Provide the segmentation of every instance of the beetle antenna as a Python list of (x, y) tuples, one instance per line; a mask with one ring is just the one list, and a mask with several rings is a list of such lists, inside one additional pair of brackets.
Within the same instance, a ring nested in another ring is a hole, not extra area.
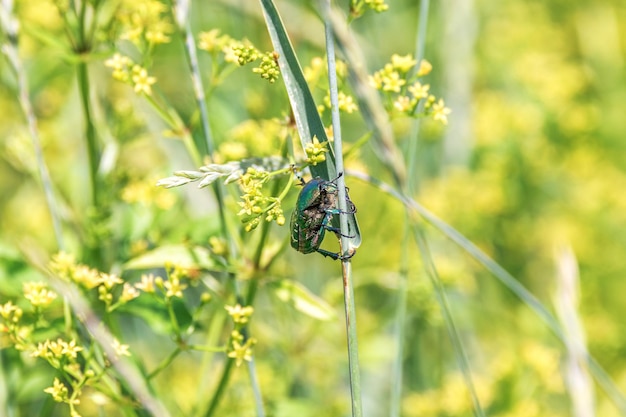
[(291, 169), (294, 175), (299, 179), (301, 187), (302, 186), (306, 183), (302, 177), (298, 172), (297, 168), (295, 164), (291, 164)]

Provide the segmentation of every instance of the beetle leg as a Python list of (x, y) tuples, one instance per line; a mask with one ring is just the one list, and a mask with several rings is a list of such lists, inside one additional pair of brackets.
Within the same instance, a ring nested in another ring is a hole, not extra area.
[(330, 257), (334, 260), (341, 260), (341, 261), (349, 259), (355, 255), (356, 251), (354, 251), (348, 255), (346, 256), (341, 256), (341, 254), (328, 251), (321, 249), (318, 248), (316, 251), (326, 257)]
[(333, 227), (328, 225), (329, 222), (332, 217), (333, 214), (337, 214), (342, 212), (335, 209), (329, 209), (327, 210), (326, 211), (326, 215), (322, 222), (321, 227), (328, 231), (334, 232), (335, 234), (348, 238), (353, 238), (356, 236), (354, 235), (346, 235), (342, 234), (339, 228)]

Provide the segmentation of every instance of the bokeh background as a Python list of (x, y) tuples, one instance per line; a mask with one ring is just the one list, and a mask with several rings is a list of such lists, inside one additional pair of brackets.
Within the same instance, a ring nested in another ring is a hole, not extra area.
[[(621, 389), (626, 392), (626, 100), (626, 2), (615, 0), (526, 1), (449, 0), (430, 3), (425, 55), (435, 69), (426, 79), (452, 110), (447, 127), (425, 120), (420, 126), (416, 200), (469, 238), (526, 286), (551, 311), (558, 296), (558, 264), (575, 261), (579, 269), (579, 312), (590, 352)], [(207, 189), (164, 190), (153, 185), (177, 169), (195, 169), (180, 141), (171, 138), (150, 107), (128, 87), (114, 81), (103, 62), (115, 51), (106, 41), (90, 58), (89, 69), (100, 141), (111, 162), (102, 166), (107, 178), (109, 213), (96, 222), (90, 209), (88, 171), (75, 67), (64, 43), (63, 24), (51, 0), (17, 1), (16, 14), (21, 24), (20, 53), (26, 67), (46, 159), (61, 206), (68, 246), (80, 259), (97, 237), (115, 248), (111, 264), (118, 266), (149, 247), (190, 241), (205, 246), (218, 229), (214, 201)], [(432, 289), (421, 268), (416, 246), (404, 240), (406, 222), (402, 206), (369, 184), (348, 178), (364, 240), (353, 262), (366, 416), (388, 415), (392, 365), (396, 350), (394, 321), (401, 266), (409, 253), (408, 310), (405, 345), (402, 416), (470, 416), (471, 404)], [(252, 330), (258, 341), (254, 358), (269, 416), (338, 416), (350, 414), (340, 265), (316, 255), (303, 255), (287, 249), (264, 278), (259, 290)], [(472, 368), (479, 397), (490, 417), (572, 416), (572, 401), (567, 391), (564, 347), (533, 312), (478, 264), (435, 229), (427, 228), (430, 245)], [(21, 253), (24, 246), (50, 255), (57, 250), (27, 128), (18, 104), (14, 74), (3, 59), (0, 70), (0, 301), (19, 298), (22, 282), (42, 278)], [(225, 153), (241, 148), (243, 155), (264, 156), (278, 153), (276, 119), (288, 115), (288, 99), (280, 80), (271, 86), (247, 70), (237, 70), (216, 87), (208, 102), (212, 129), (220, 150)], [(380, 69), (393, 55), (415, 53), (419, 4), (416, 0), (390, 0), (387, 13), (367, 13), (351, 25), (366, 58), (369, 74)], [(197, 32), (217, 28), (235, 38), (249, 38), (261, 50), (272, 50), (258, 3), (243, 1), (194, 2), (193, 27)], [(219, 363), (199, 369), (199, 354), (180, 356), (155, 382), (157, 394), (176, 415), (190, 415), (200, 390), (213, 383)], [(197, 127), (198, 119), (179, 37), (156, 50), (151, 68), (159, 90), (187, 122)], [(315, 1), (276, 1), (302, 66), (323, 55), (324, 36)], [(18, 402), (24, 415), (40, 409), (52, 373), (43, 364), (17, 361), (15, 352), (2, 350), (5, 387), (13, 383), (19, 395), (3, 403)], [(154, 330), (149, 322), (130, 315), (122, 320), (127, 341), (150, 369), (174, 346), (167, 336)], [(321, 321), (280, 301), (272, 291), (272, 281), (294, 278), (331, 307), (336, 316)], [(254, 415), (247, 374), (242, 367), (235, 373), (219, 415)], [(388, 181), (390, 177), (379, 161), (374, 147), (365, 146), (347, 161), (348, 167)], [(367, 131), (358, 112), (344, 117), (344, 141), (352, 144)], [(596, 415), (606, 417), (621, 415), (602, 390), (592, 384)], [(414, 123), (402, 118), (392, 120), (398, 146), (406, 150)], [(277, 248), (289, 237), (285, 227), (272, 229), (272, 245)], [(97, 406), (85, 399), (84, 415), (96, 415)], [(236, 214), (236, 187), (227, 203)], [(284, 205), (287, 215), (297, 193), (295, 189)], [(205, 54), (200, 63), (208, 69), (211, 60)], [(60, 407), (52, 415), (65, 415)]]

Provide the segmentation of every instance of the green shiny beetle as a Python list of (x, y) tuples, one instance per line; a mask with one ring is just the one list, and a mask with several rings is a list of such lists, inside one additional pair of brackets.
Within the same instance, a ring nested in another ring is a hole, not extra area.
[[(338, 177), (331, 181), (325, 180), (318, 177), (305, 183), (298, 197), (295, 208), (291, 217), (291, 246), (298, 251), (305, 254), (316, 252), (336, 260), (349, 258), (355, 254), (353, 253), (343, 258), (339, 253), (335, 253), (319, 248), (327, 230), (341, 235), (340, 230), (330, 225), (333, 215), (342, 213), (337, 206), (338, 192), (336, 182)], [(347, 198), (349, 213), (355, 213), (356, 209), (353, 203)]]

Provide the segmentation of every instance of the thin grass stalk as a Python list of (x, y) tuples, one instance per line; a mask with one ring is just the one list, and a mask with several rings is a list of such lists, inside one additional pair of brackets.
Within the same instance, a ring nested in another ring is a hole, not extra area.
[[(408, 148), (408, 174), (406, 186), (406, 192), (409, 196), (413, 194), (417, 185), (417, 150), (420, 121), (422, 119), (416, 118), (412, 124), (411, 135)], [(425, 52), (425, 42), (428, 22), (429, 0), (421, 0), (416, 38), (416, 43), (415, 58), (417, 62), (416, 68), (419, 68), (421, 62), (424, 58)], [(421, 98), (416, 109), (416, 113), (420, 114), (423, 110), (425, 100)]]
[[(350, 386), (352, 406), (352, 417), (359, 417), (363, 415), (362, 409), (360, 371), (358, 356), (358, 348), (356, 318), (351, 261), (349, 257), (353, 250), (350, 246), (348, 222), (346, 215), (340, 214), (341, 248), (344, 298), (350, 378)], [(338, 102), (338, 92), (335, 55), (333, 32), (330, 16), (330, 0), (323, 0), (321, 4), (325, 27), (326, 50), (328, 63), (328, 72), (334, 145), (336, 166), (338, 178), (337, 182), (338, 190), (338, 208), (342, 214), (348, 212), (343, 163), (341, 129)]]
[[(363, 173), (351, 171), (350, 175), (374, 186), (393, 197), (418, 214), (426, 221), (455, 243), (479, 263), (506, 287), (526, 304), (548, 327), (562, 344), (566, 344), (566, 337), (563, 330), (558, 321), (540, 301), (507, 271), (459, 232), (412, 199), (405, 196), (387, 184)], [(591, 373), (622, 415), (626, 416), (626, 399), (605, 371), (593, 356), (587, 353), (585, 359)]]
[(429, 246), (425, 236), (423, 228), (420, 224), (414, 224), (412, 228), (414, 239), (416, 240), (425, 270), (433, 286), (438, 302), (442, 309), (443, 316), (448, 334), (453, 346), (457, 361), (462, 373), (471, 397), (475, 416), (484, 417), (485, 415), (479, 400), (471, 375), (471, 371), (465, 349), (451, 313), (448, 301), (437, 270), (431, 255)]
[[(61, 217), (48, 168), (45, 162), (36, 118), (30, 98), (28, 87), (27, 74), (20, 59), (17, 46), (19, 25), (12, 15), (12, 0), (4, 0), (0, 8), (0, 23), (7, 36), (7, 42), (2, 46), (2, 50), (15, 73), (20, 103), (27, 122), (37, 162), (37, 166), (44, 191), (46, 202), (51, 218), (58, 250), (63, 251), (65, 247), (61, 224)], [(63, 303), (64, 322), (67, 333), (72, 327), (73, 319), (70, 306), (64, 296)]]
[(16, 76), (19, 101), (27, 123), (36, 159), (38, 170), (45, 196), (46, 201), (51, 218), (56, 242), (59, 250), (64, 250), (65, 247), (63, 238), (59, 211), (50, 176), (49, 171), (44, 159), (39, 132), (37, 125), (37, 121), (30, 98), (26, 73), (19, 56), (17, 45), (18, 39), (18, 23), (12, 16), (12, 0), (4, 0), (1, 7), (0, 18), (6, 37), (6, 42), (2, 47), (2, 51), (5, 55), (9, 64), (13, 70)]
[[(189, 18), (190, 4), (188, 0), (177, 2), (174, 9), (176, 20), (182, 33), (184, 46), (193, 86), (196, 102), (199, 110), (204, 140), (203, 153), (212, 158), (215, 148), (210, 126), (205, 94), (198, 62), (197, 51)], [(217, 202), (222, 233), (229, 244), (230, 256), (234, 258), (238, 257), (238, 249), (229, 230), (225, 212), (224, 193), (222, 184), (216, 180), (212, 186)], [(218, 385), (209, 404), (206, 416), (212, 415), (219, 403), (224, 391), (228, 384), (234, 362), (234, 358), (228, 358)], [(251, 386), (254, 393), (256, 410), (259, 417), (265, 416), (260, 387), (256, 376), (254, 363), (250, 361), (253, 365), (248, 367)], [(238, 283), (234, 275), (229, 274), (237, 302), (244, 303)], [(246, 340), (248, 333), (247, 327), (242, 330), (242, 334)]]
[[(210, 126), (209, 119), (201, 73), (200, 72), (196, 46), (189, 17), (190, 5), (190, 0), (185, 0), (176, 3), (175, 10), (175, 17), (182, 32), (184, 48), (187, 59), (195, 97), (199, 112), (204, 140), (203, 145), (196, 141), (196, 146), (201, 154), (207, 155), (212, 158), (215, 150), (215, 146)], [(222, 233), (228, 242), (231, 255), (236, 256), (238, 251), (236, 246), (232, 240), (226, 219), (224, 199), (224, 192), (221, 182), (215, 181), (212, 186), (217, 202)]]
[[(394, 360), (392, 371), (392, 381), (390, 405), (390, 417), (399, 417), (402, 396), (404, 347), (406, 324), (409, 263), (410, 256), (409, 251), (410, 229), (406, 228), (403, 238), (401, 264), (399, 273), (398, 294), (398, 300), (395, 317), (396, 354)], [(417, 147), (419, 136), (420, 118), (413, 121), (409, 139), (407, 169), (408, 174), (405, 186), (407, 194), (412, 196), (417, 179)], [(425, 42), (428, 19), (429, 0), (421, 0), (416, 37), (416, 47), (415, 56), (418, 69), (425, 52)], [(424, 102), (423, 98), (418, 104), (418, 113), (422, 110)], [(405, 210), (405, 223), (409, 224), (409, 213)]]
[[(347, 30), (340, 24), (341, 20), (336, 13), (332, 17), (339, 45), (351, 64), (349, 68), (355, 91), (359, 98), (361, 111), (364, 117), (375, 133), (374, 137), (381, 150), (379, 156), (392, 175), (398, 189), (405, 190), (407, 185), (406, 170), (404, 160), (398, 157), (399, 152), (393, 140), (393, 136), (388, 121), (382, 115), (386, 114), (379, 97), (367, 89), (367, 76), (362, 69), (366, 67), (359, 49)], [(471, 380), (471, 374), (463, 375), (467, 380)], [(462, 368), (462, 372), (469, 368)], [(457, 353), (463, 355), (465, 353)]]
[(253, 393), (255, 405), (257, 412), (257, 417), (265, 417), (264, 405), (260, 389), (254, 389), (254, 387), (260, 387), (258, 380), (254, 358), (252, 358), (247, 364), (249, 376), (253, 389)]

